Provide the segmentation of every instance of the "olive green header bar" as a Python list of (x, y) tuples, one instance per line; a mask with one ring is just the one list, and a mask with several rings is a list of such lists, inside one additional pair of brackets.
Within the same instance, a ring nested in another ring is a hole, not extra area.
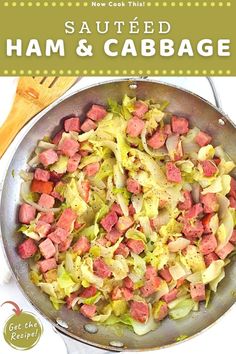
[(21, 76), (30, 75), (81, 75), (85, 76), (122, 75), (144, 75), (172, 76), (180, 75), (203, 76), (207, 75), (216, 76), (236, 76), (236, 28), (235, 23), (236, 1), (202, 1), (131, 1), (127, 0), (105, 1), (63, 1), (57, 0), (43, 1), (31, 0), (6, 1), (2, 0), (0, 4), (0, 75), (17, 75)]

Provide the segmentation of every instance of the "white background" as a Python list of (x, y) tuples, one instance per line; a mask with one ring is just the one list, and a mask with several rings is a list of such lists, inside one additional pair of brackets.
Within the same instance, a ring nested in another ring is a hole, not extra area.
[[(232, 309), (226, 314), (213, 326), (194, 338), (170, 348), (162, 349), (157, 353), (164, 354), (191, 354), (208, 353), (221, 354), (227, 350), (230, 353), (235, 353), (235, 324), (236, 308), (234, 304)], [(40, 340), (36, 346), (28, 351), (29, 354), (40, 354), (45, 350), (50, 351), (53, 347), (53, 353), (62, 354), (66, 353), (66, 347), (60, 335), (57, 334), (49, 323), (41, 317), (33, 307), (28, 302), (17, 286), (15, 280), (10, 277), (8, 269), (0, 249), (0, 282), (1, 286), (0, 297), (0, 304), (8, 300), (16, 301), (19, 306), (25, 310), (30, 311), (36, 314), (43, 324), (44, 332)], [(229, 117), (236, 122), (235, 94), (236, 88), (236, 77), (228, 78), (213, 78), (214, 82), (221, 101), (222, 108)], [(183, 78), (179, 77), (175, 78), (159, 78), (155, 77), (154, 80), (158, 80), (176, 84), (198, 94), (213, 103), (215, 102), (209, 85), (206, 78)], [(4, 120), (8, 113), (13, 99), (17, 82), (17, 78), (0, 78), (0, 90), (1, 94), (0, 103), (0, 125)], [(2, 333), (5, 321), (12, 314), (10, 305), (6, 305), (0, 309), (0, 353), (8, 354), (17, 353), (15, 349), (13, 349), (5, 343)], [(2, 167), (0, 173), (0, 182), (2, 182), (3, 176), (14, 149), (27, 127), (26, 126), (17, 137), (0, 162)], [(107, 78), (86, 77), (79, 81), (70, 91), (71, 93), (80, 87), (85, 87), (91, 84), (113, 79), (111, 77)], [(104, 351), (89, 347), (78, 342), (75, 347), (71, 348), (70, 353), (93, 353), (97, 354), (105, 352)], [(32, 120), (29, 124), (33, 124)], [(158, 330), (156, 334), (158, 337)]]

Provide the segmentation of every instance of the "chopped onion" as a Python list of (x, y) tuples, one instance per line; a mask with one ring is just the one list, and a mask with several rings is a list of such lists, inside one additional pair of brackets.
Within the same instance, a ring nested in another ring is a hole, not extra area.
[(177, 252), (186, 248), (190, 243), (191, 242), (187, 239), (182, 237), (180, 237), (174, 241), (172, 241), (169, 243), (168, 244), (168, 248), (170, 252)]
[(20, 177), (26, 182), (32, 181), (33, 177), (34, 177), (34, 173), (30, 172), (27, 172), (23, 170), (21, 170), (19, 174)]
[(78, 141), (81, 142), (83, 142), (89, 139), (94, 132), (94, 130), (91, 130), (89, 131), (79, 135), (78, 137)]
[(28, 165), (33, 168), (37, 167), (38, 166), (40, 162), (39, 160), (39, 156), (37, 155), (35, 155), (29, 162), (28, 160)]
[(192, 196), (193, 200), (195, 203), (199, 203), (200, 198), (201, 188), (199, 184), (200, 183), (195, 182), (194, 184), (193, 182), (192, 189)]
[(143, 194), (134, 195), (134, 193), (131, 198), (131, 201), (136, 212), (137, 213), (141, 212), (143, 204)]
[(218, 195), (217, 193), (217, 197), (219, 205), (219, 209), (218, 214), (220, 219), (222, 219), (225, 215), (229, 207), (229, 205), (230, 203), (228, 198), (223, 195), (219, 193)]
[(186, 273), (183, 267), (178, 263), (177, 263), (173, 266), (169, 267), (169, 271), (171, 275), (174, 280), (177, 280), (187, 275), (186, 274)]

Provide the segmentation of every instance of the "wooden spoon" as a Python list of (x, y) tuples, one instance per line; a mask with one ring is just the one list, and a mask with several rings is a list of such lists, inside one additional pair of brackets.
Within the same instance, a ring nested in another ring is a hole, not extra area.
[(19, 81), (13, 106), (6, 120), (0, 129), (0, 158), (2, 156), (22, 127), (34, 117), (38, 113), (66, 92), (79, 78), (77, 77), (21, 77)]

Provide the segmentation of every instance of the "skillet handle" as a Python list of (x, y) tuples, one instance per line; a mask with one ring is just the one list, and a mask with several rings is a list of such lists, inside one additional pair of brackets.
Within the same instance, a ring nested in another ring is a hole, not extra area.
[(207, 79), (210, 86), (211, 87), (215, 102), (215, 103), (217, 107), (217, 108), (222, 109), (221, 105), (221, 101), (215, 85), (213, 79), (210, 77), (206, 76), (206, 80)]

